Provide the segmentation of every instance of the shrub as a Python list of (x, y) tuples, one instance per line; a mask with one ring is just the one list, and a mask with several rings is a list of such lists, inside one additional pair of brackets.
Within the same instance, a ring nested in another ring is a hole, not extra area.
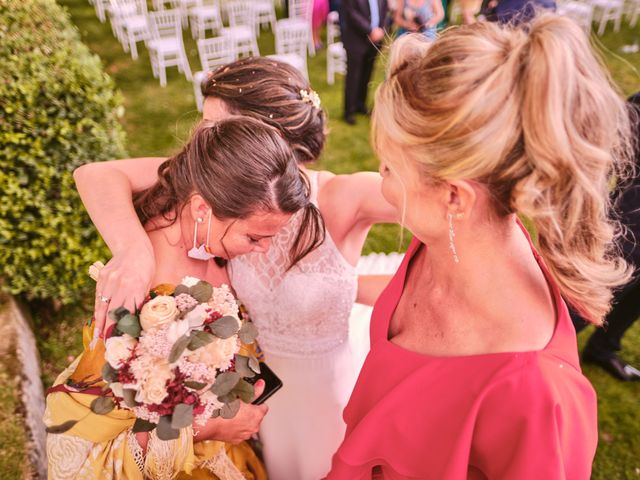
[(66, 11), (51, 0), (0, 0), (0, 279), (3, 290), (32, 299), (60, 299), (64, 304), (77, 300), (90, 287), (86, 269), (93, 261), (105, 258), (106, 248), (92, 225), (77, 195), (72, 178), (72, 170), (85, 162), (125, 156), (124, 134), (117, 118), (121, 100), (112, 80), (104, 73), (99, 59), (83, 44)]

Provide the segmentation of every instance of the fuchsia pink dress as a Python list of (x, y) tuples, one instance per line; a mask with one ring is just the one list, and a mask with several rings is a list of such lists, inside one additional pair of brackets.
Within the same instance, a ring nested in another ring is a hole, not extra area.
[(326, 21), (329, 11), (329, 0), (313, 0), (312, 21), (312, 28), (315, 30), (319, 29)]
[(414, 239), (399, 270), (376, 304), (371, 321), (371, 347), (351, 398), (344, 412), (347, 429), (344, 441), (334, 456), (332, 468), (326, 480), (370, 480), (373, 467), (380, 466), (385, 480), (431, 479), (436, 480), (480, 479), (501, 480), (589, 480), (597, 443), (597, 408), (595, 391), (580, 371), (575, 333), (565, 304), (539, 254), (533, 252), (552, 289), (557, 309), (557, 325), (549, 343), (543, 350), (514, 353), (500, 353), (453, 357), (436, 357), (408, 351), (388, 340), (389, 322), (401, 296), (409, 262), (421, 244)]

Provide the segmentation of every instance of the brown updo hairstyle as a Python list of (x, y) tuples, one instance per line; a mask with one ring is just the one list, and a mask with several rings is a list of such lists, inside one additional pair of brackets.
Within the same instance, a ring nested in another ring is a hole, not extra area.
[(298, 167), (291, 149), (275, 128), (249, 117), (233, 116), (219, 122), (202, 122), (195, 130), (190, 140), (179, 153), (162, 163), (158, 170), (158, 181), (152, 187), (134, 194), (133, 203), (141, 222), (146, 225), (150, 220), (162, 218), (172, 224), (178, 219), (179, 213), (194, 193), (200, 194), (211, 207), (214, 216), (220, 220), (233, 219), (243, 219), (260, 212), (278, 212), (293, 214), (302, 210), (302, 221), (297, 236), (290, 249), (290, 266), (294, 264), (322, 243), (325, 235), (324, 225), (319, 211), (311, 201), (308, 179)]
[(222, 100), (231, 114), (251, 116), (279, 129), (286, 140), (290, 145), (298, 162), (303, 163), (314, 161), (318, 159), (324, 146), (326, 137), (326, 115), (323, 110), (302, 99), (301, 91), (310, 91), (310, 84), (297, 69), (286, 63), (276, 60), (263, 57), (251, 57), (233, 62), (214, 71), (202, 85), (202, 92), (205, 97), (214, 97)]
[(373, 133), (375, 149), (383, 154), (390, 140), (396, 143), (419, 170), (425, 182), (472, 180), (483, 186), (492, 199), (490, 221), (498, 221), (513, 212), (532, 220), (538, 234), (539, 249), (559, 286), (563, 297), (594, 323), (601, 324), (610, 306), (612, 290), (629, 281), (631, 270), (621, 257), (616, 242), (621, 227), (611, 216), (610, 188), (612, 179), (622, 180), (627, 174), (631, 155), (629, 112), (621, 95), (616, 91), (602, 64), (594, 54), (583, 31), (570, 19), (544, 13), (523, 28), (503, 27), (487, 22), (447, 30), (430, 46), (409, 37), (397, 41), (389, 76), (377, 91)]

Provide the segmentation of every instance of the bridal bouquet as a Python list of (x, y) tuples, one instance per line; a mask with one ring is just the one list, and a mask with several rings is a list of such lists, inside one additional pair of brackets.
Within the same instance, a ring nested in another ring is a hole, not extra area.
[(103, 395), (96, 398), (90, 407), (94, 413), (106, 414), (116, 407), (133, 410), (137, 419), (133, 427), (134, 432), (150, 431), (156, 428), (159, 439), (168, 440), (178, 438), (180, 429), (196, 423), (203, 424), (211, 417), (233, 418), (239, 409), (241, 401), (249, 403), (253, 400), (254, 388), (247, 380), (259, 373), (259, 364), (256, 358), (239, 354), (241, 343), (252, 344), (258, 334), (252, 322), (241, 322), (238, 304), (226, 284), (216, 289), (205, 281), (186, 276), (177, 287), (162, 285), (153, 290), (139, 312), (132, 313), (122, 307), (109, 313), (115, 324), (105, 340), (105, 363), (102, 371), (103, 391), (111, 391), (113, 396)]

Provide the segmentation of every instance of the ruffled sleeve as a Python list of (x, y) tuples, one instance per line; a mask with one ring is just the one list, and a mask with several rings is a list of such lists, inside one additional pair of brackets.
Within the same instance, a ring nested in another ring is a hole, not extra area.
[[(586, 480), (590, 478), (591, 464), (597, 442), (597, 420), (595, 416), (595, 394), (588, 384), (579, 381), (579, 373), (563, 362), (532, 357), (530, 361), (541, 363), (533, 368), (524, 369), (498, 383), (486, 394), (477, 417), (472, 444), (470, 467), (470, 478), (474, 478), (474, 472), (480, 478), (532, 480), (547, 479), (560, 480), (565, 479)], [(555, 375), (555, 381), (548, 380)]]

